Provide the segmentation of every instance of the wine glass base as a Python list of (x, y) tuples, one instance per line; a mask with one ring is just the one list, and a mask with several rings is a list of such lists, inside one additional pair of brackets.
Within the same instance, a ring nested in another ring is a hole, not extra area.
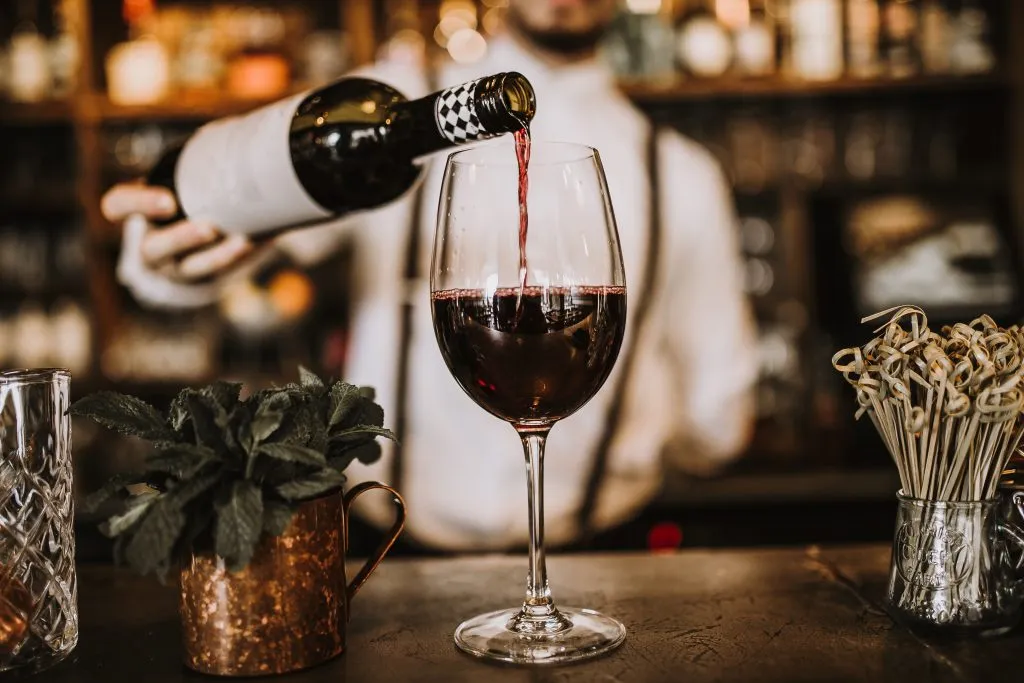
[(455, 630), (454, 640), (459, 649), (471, 655), (490, 660), (516, 664), (560, 664), (582, 660), (608, 653), (625, 641), (626, 628), (618, 621), (592, 610), (575, 608), (559, 608), (560, 614), (571, 623), (571, 627), (552, 633), (519, 633), (508, 628), (509, 622), (520, 614), (520, 608), (512, 608), (479, 615), (464, 622)]

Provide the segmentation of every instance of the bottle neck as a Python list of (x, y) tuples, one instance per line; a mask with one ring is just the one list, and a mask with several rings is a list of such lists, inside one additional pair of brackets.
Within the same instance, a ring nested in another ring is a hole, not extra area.
[(533, 91), (519, 74), (497, 74), (449, 88), (419, 99), (394, 105), (395, 114), (390, 126), (393, 134), (414, 158), (442, 150), (516, 131), (528, 125), (533, 115)]

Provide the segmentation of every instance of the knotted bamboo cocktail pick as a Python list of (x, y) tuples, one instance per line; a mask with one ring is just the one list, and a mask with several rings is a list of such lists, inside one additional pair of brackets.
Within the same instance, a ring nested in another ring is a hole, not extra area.
[(986, 314), (970, 322), (943, 327), (939, 334), (929, 329), (926, 313), (916, 306), (898, 306), (862, 319), (864, 323), (892, 314), (888, 321), (875, 330), (876, 336), (861, 347), (843, 348), (832, 357), (833, 366), (856, 391), (858, 419), (866, 414), (871, 419), (898, 469), (904, 494), (917, 499), (944, 501), (977, 501), (995, 498), (1001, 473), (1024, 435), (1024, 420), (1020, 419), (1024, 404), (1024, 331), (1019, 327), (1001, 328)]

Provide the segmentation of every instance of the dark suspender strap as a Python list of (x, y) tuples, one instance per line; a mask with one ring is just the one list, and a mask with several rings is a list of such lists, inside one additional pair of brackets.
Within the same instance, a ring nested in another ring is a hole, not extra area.
[[(425, 196), (425, 179), (429, 161), (423, 177), (415, 192), (406, 240), (405, 261), (403, 270), (405, 299), (402, 303), (399, 336), (398, 368), (395, 392), (396, 398), (393, 431), (396, 437), (390, 472), (390, 485), (400, 491), (404, 490), (404, 446), (408, 413), (409, 373), (409, 366), (413, 332), (412, 327), (415, 305), (411, 298), (412, 289), (419, 277), (420, 245), (423, 225), (422, 220)], [(436, 75), (429, 66), (426, 76), (429, 91), (436, 90)]]
[[(652, 124), (649, 131), (646, 149), (646, 167), (650, 189), (649, 196), (648, 235), (642, 282), (631, 327), (635, 331), (632, 344), (621, 361), (623, 365), (618, 384), (614, 389), (602, 433), (598, 441), (587, 480), (582, 504), (579, 510), (577, 519), (582, 541), (593, 534), (593, 517), (599, 501), (599, 496), (606, 474), (610, 450), (620, 424), (624, 401), (630, 386), (634, 361), (653, 297), (659, 262), (658, 257), (662, 232), (660, 204), (660, 178), (657, 152), (658, 144), (658, 127)], [(630, 292), (631, 303), (633, 298)]]

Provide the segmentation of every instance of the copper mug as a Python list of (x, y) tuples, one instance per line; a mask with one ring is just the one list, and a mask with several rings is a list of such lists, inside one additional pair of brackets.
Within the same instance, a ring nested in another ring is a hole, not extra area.
[[(222, 559), (211, 553), (193, 553), (180, 574), (180, 611), (182, 622), (185, 665), (201, 673), (226, 676), (256, 676), (293, 672), (328, 661), (344, 652), (351, 600), (395, 542), (404, 527), (406, 511), (402, 498), (393, 488), (377, 482), (365, 482), (343, 495), (341, 491), (305, 502), (298, 509), (285, 533), (278, 537), (264, 535), (249, 565), (238, 573), (229, 572)], [(398, 511), (396, 520), (373, 555), (364, 564), (350, 584), (346, 581), (345, 562), (349, 508), (362, 493), (379, 488), (392, 494)]]

